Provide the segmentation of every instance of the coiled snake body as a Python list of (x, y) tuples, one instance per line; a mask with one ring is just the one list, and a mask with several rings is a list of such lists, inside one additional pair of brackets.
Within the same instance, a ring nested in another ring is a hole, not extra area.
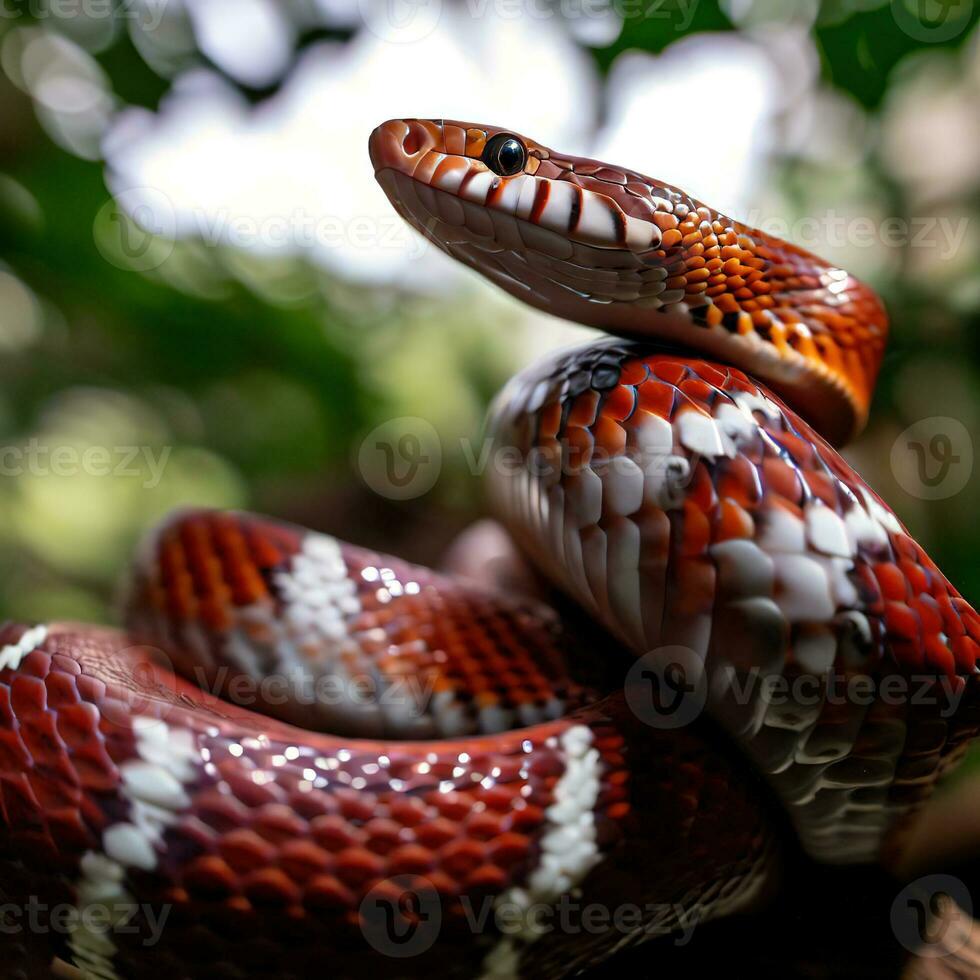
[(442, 121), (390, 120), (372, 133), (370, 151), (378, 180), (400, 214), (440, 247), (532, 305), (621, 335), (557, 357), (516, 377), (496, 400), (490, 424), (495, 446), (512, 464), (490, 467), (493, 506), (529, 558), (598, 625), (568, 624), (534, 601), (507, 596), (256, 515), (195, 511), (178, 514), (148, 539), (134, 564), (123, 632), (69, 624), (6, 625), (0, 638), (0, 789), (4, 893), (16, 904), (32, 895), (75, 910), (64, 929), (45, 931), (43, 946), (90, 977), (302, 977), (328, 969), (332, 975), (564, 976), (637, 941), (752, 905), (767, 886), (782, 808), (809, 854), (823, 862), (858, 863), (893, 857), (917, 809), (976, 732), (975, 683), (980, 620), (881, 501), (831, 447), (862, 426), (886, 336), (884, 310), (870, 289), (806, 252), (733, 222), (666, 184), (598, 162), (562, 156), (504, 130)]

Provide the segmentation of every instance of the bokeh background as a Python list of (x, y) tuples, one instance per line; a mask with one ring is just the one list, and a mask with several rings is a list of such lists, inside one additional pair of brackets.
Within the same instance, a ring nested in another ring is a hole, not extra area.
[[(971, 436), (980, 413), (980, 229), (980, 37), (973, 0), (559, 0), (360, 0), (0, 0), (0, 616), (110, 620), (114, 585), (140, 531), (177, 504), (245, 505), (423, 561), (436, 561), (452, 536), (482, 511), (480, 483), (471, 466), (487, 401), (507, 376), (542, 352), (588, 334), (521, 307), (449, 262), (402, 226), (373, 182), (365, 141), (375, 123), (392, 116), (436, 116), (505, 124), (554, 147), (609, 159), (676, 183), (736, 217), (789, 237), (868, 279), (888, 302), (894, 330), (869, 429), (847, 452), (969, 599), (980, 601), (980, 532)], [(420, 480), (386, 482), (376, 452), (379, 425), (386, 442), (426, 461)]]

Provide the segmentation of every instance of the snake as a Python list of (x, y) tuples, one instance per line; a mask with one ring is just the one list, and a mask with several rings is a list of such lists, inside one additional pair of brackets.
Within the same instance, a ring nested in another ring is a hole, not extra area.
[(412, 564), (268, 516), (197, 508), (180, 509), (147, 535), (131, 564), (118, 628), (70, 622), (5, 623), (0, 632), (0, 907), (15, 974), (93, 978), (299, 978), (328, 970), (331, 976), (563, 977), (580, 973), (639, 943), (771, 902), (787, 843), (826, 865), (895, 864), (928, 797), (976, 736), (980, 619), (875, 492), (835, 450), (864, 426), (888, 331), (883, 303), (867, 285), (805, 250), (728, 218), (669, 184), (614, 165), (555, 152), (508, 129), (444, 120), (392, 119), (373, 130), (368, 148), (377, 181), (396, 211), (430, 243), (528, 305), (604, 333), (588, 345), (551, 354), (513, 377), (492, 403), (486, 427), (492, 447), (486, 490), (492, 512), (551, 591), (540, 597)]

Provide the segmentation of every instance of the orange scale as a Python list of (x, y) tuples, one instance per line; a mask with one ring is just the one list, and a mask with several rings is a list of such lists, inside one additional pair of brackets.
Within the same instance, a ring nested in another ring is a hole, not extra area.
[(716, 491), (707, 467), (703, 461), (699, 461), (688, 481), (685, 503), (690, 503), (706, 513), (712, 510), (717, 505), (717, 498)]
[(676, 386), (688, 375), (688, 369), (686, 365), (674, 359), (656, 359), (651, 366), (656, 377), (663, 381)]
[(221, 564), (209, 551), (194, 549), (189, 553), (189, 569), (197, 582), (206, 587), (210, 583), (221, 577)]
[(857, 578), (860, 589), (860, 594), (864, 603), (866, 612), (870, 615), (880, 615), (883, 611), (883, 600), (878, 581), (872, 570), (866, 563), (856, 563), (851, 574)]
[(724, 313), (730, 313), (734, 314), (740, 312), (740, 306), (732, 293), (726, 291), (717, 297), (715, 302), (719, 309)]
[(837, 484), (831, 475), (821, 471), (808, 471), (804, 475), (810, 491), (831, 508), (836, 508), (838, 502), (837, 497)]
[(646, 380), (649, 373), (648, 367), (644, 361), (640, 360), (633, 360), (625, 363), (622, 368), (619, 380), (619, 384), (635, 386)]
[[(722, 323), (723, 315), (716, 305), (712, 304), (708, 306), (705, 315), (708, 327), (717, 327)], [(719, 287), (710, 287), (706, 292), (709, 296), (718, 295), (713, 291)]]
[(751, 381), (745, 373), (737, 368), (731, 366), (727, 366), (727, 379), (725, 387), (725, 391), (739, 391), (747, 393), (758, 393), (758, 386)]
[[(980, 617), (968, 607), (961, 612), (961, 618), (966, 628), (969, 635), (975, 639), (980, 639)], [(965, 600), (959, 600), (965, 604)]]
[(798, 505), (802, 502), (803, 494), (803, 488), (797, 471), (779, 458), (773, 457), (767, 457), (761, 464), (763, 485), (768, 494), (773, 494), (794, 505)]
[(237, 891), (238, 877), (225, 861), (216, 856), (206, 855), (193, 859), (181, 876), (181, 883), (189, 892), (205, 891), (218, 897)]
[(948, 595), (944, 593), (942, 593), (936, 597), (937, 604), (943, 617), (943, 631), (950, 637), (965, 635), (966, 631), (965, 626), (956, 611)]
[(627, 802), (617, 802), (609, 807), (606, 811), (607, 818), (615, 822), (623, 822), (630, 816), (631, 810), (631, 805)]
[(434, 856), (430, 850), (418, 844), (405, 844), (388, 854), (387, 876), (425, 874), (434, 866)]
[(930, 597), (917, 597), (910, 600), (909, 604), (919, 617), (922, 624), (922, 629), (925, 634), (937, 634), (943, 630), (943, 619), (937, 603)]
[(503, 890), (508, 883), (508, 876), (504, 870), (492, 864), (484, 864), (473, 871), (464, 881), (464, 887), (468, 889), (497, 892)]
[(925, 658), (927, 662), (947, 675), (955, 676), (957, 664), (952, 651), (939, 639), (938, 635), (930, 635), (925, 637), (923, 645)]
[(588, 427), (592, 425), (596, 418), (600, 400), (600, 394), (593, 389), (589, 389), (575, 399), (569, 411), (566, 424), (575, 426)]
[[(513, 785), (508, 786), (499, 783), (487, 789), (479, 788), (476, 794), (480, 801), (484, 803), (488, 810), (494, 811), (498, 815), (506, 814), (511, 810), (519, 788)], [(498, 828), (503, 829), (503, 820), (498, 822)]]
[(680, 390), (689, 397), (699, 403), (700, 406), (706, 406), (717, 392), (715, 387), (705, 381), (695, 377), (690, 377), (681, 382), (680, 386)]
[[(610, 772), (606, 781), (609, 787), (613, 788), (627, 785), (631, 780), (631, 776), (629, 772), (624, 769)], [(613, 759), (603, 757), (607, 765), (615, 765), (623, 763), (623, 758), (618, 756)]]
[(911, 562), (925, 565), (929, 561), (913, 540), (903, 533), (891, 535), (893, 546), (900, 560), (904, 559)]
[(913, 609), (903, 602), (891, 600), (885, 603), (884, 619), (888, 633), (903, 639), (914, 641), (918, 639), (921, 631), (919, 618)]
[(713, 541), (717, 542), (739, 538), (753, 538), (755, 531), (754, 523), (750, 515), (734, 500), (730, 497), (724, 497), (716, 511), (713, 537)]
[(301, 891), (285, 872), (278, 868), (264, 868), (247, 876), (242, 885), (245, 895), (254, 903), (285, 906), (297, 903), (301, 897)]
[(476, 677), (471, 678), (473, 685), (477, 689), (474, 693), (473, 700), (479, 709), (498, 706), (500, 702), (500, 697), (492, 690), (488, 688), (490, 683), (486, 678)]
[(789, 431), (769, 433), (773, 439), (786, 450), (797, 465), (806, 471), (813, 466), (814, 458), (814, 450), (810, 442)]
[(966, 636), (954, 636), (950, 643), (956, 662), (961, 670), (967, 673), (972, 673), (980, 657), (980, 644)]
[(555, 437), (560, 429), (562, 410), (562, 406), (560, 401), (554, 401), (541, 408), (538, 414), (539, 426), (539, 438)]
[(926, 572), (918, 563), (907, 559), (903, 559), (898, 562), (898, 567), (908, 583), (913, 594), (921, 594), (930, 592), (930, 577)]
[(227, 596), (210, 596), (200, 602), (199, 617), (209, 629), (218, 632), (226, 630), (230, 627), (230, 620), (226, 600)]
[(627, 436), (626, 429), (616, 421), (602, 414), (597, 421), (593, 431), (596, 445), (609, 457), (622, 455), (626, 450)]
[(682, 537), (680, 543), (680, 554), (690, 557), (697, 556), (705, 553), (711, 540), (711, 526), (709, 518), (698, 506), (688, 499), (684, 502), (683, 515)]
[(522, 835), (511, 832), (503, 832), (496, 837), (490, 842), (487, 852), (489, 859), (495, 864), (504, 868), (512, 867), (525, 859), (530, 849), (530, 842)]
[(191, 619), (194, 611), (197, 607), (197, 598), (194, 594), (193, 584), (189, 575), (185, 574), (171, 582), (168, 592), (169, 604), (176, 613), (186, 619)]
[(673, 413), (675, 400), (675, 388), (667, 384), (651, 380), (648, 380), (637, 387), (638, 403), (638, 410), (647, 412), (663, 419), (670, 419)]
[(758, 503), (757, 490), (755, 478), (756, 469), (746, 457), (739, 456), (732, 460), (727, 460), (722, 463), (719, 474), (716, 478), (715, 490), (719, 497), (727, 497), (743, 508), (754, 508)]
[(846, 370), (842, 362), (841, 354), (837, 345), (829, 335), (822, 334), (815, 338), (823, 360), (835, 373), (842, 374), (846, 374)]
[(726, 375), (723, 371), (712, 365), (704, 361), (697, 361), (691, 364), (692, 370), (699, 376), (702, 381), (718, 389), (723, 388), (726, 380)]
[(798, 327), (792, 339), (795, 347), (797, 351), (809, 360), (819, 360), (819, 353), (816, 347), (812, 334), (808, 331), (801, 331)]
[(618, 421), (626, 420), (633, 412), (636, 402), (636, 393), (634, 388), (626, 385), (618, 385), (609, 391), (603, 403), (602, 414)]
[(501, 818), (498, 814), (485, 810), (479, 812), (475, 812), (465, 821), (465, 829), (469, 836), (476, 840), (487, 841), (497, 837), (501, 832)]
[[(592, 457), (595, 441), (592, 431), (586, 428), (578, 426), (571, 426), (566, 428), (563, 438), (565, 461), (571, 472), (588, 465)], [(600, 417), (595, 426), (597, 426), (602, 422)]]
[(266, 584), (258, 572), (252, 566), (238, 568), (229, 578), (234, 603), (239, 606), (250, 605), (263, 599), (268, 595)]

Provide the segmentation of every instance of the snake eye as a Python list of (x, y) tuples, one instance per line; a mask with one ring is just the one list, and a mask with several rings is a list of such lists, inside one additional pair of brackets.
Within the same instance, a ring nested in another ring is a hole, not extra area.
[(492, 171), (500, 176), (508, 177), (516, 174), (523, 170), (527, 157), (527, 152), (523, 143), (513, 135), (507, 134), (498, 134), (487, 141), (481, 157), (482, 162)]

